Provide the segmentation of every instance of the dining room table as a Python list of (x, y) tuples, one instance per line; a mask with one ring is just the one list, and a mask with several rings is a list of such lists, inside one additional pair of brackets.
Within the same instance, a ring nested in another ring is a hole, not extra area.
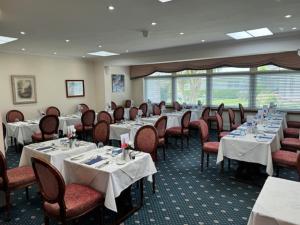
[(274, 177), (268, 177), (253, 207), (248, 221), (248, 225), (300, 225), (300, 183), (295, 181), (288, 180)]
[(272, 153), (280, 149), (281, 147), (280, 141), (282, 140), (283, 136), (283, 129), (285, 122), (285, 116), (287, 115), (283, 114), (273, 114), (268, 116), (264, 119), (258, 123), (254, 131), (247, 124), (247, 122), (243, 124), (222, 138), (221, 138), (218, 151), (217, 160), (217, 164), (221, 163), (224, 159), (224, 157), (244, 162), (252, 163), (256, 163), (261, 165), (266, 166), (266, 173), (271, 176), (273, 175), (273, 170)]

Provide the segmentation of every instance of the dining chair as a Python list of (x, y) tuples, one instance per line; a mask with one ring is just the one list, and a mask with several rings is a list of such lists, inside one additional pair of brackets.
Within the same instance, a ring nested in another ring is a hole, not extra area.
[(130, 108), (131, 107), (131, 103), (132, 101), (128, 99), (126, 100), (125, 101), (125, 108)]
[(114, 119), (115, 124), (116, 122), (120, 122), (120, 121), (124, 120), (124, 107), (120, 106), (116, 108), (113, 113)]
[(241, 123), (242, 124), (246, 122), (245, 114), (245, 111), (243, 106), (240, 102), (239, 104), (240, 117)]
[(115, 110), (117, 108), (117, 104), (113, 101), (111, 101), (111, 110)]
[(31, 167), (29, 166), (19, 167), (8, 169), (6, 159), (2, 152), (0, 150), (0, 190), (4, 192), (5, 194), (5, 220), (10, 220), (10, 213), (11, 201), (10, 203), (11, 192), (15, 190), (25, 188), (26, 192), (26, 197), (28, 201), (29, 198), (29, 194), (28, 187), (34, 184), (36, 181), (34, 173)]
[[(209, 167), (209, 158), (210, 154), (214, 154), (214, 155), (218, 154), (219, 142), (211, 141), (209, 139), (209, 129), (207, 123), (203, 120), (201, 118), (199, 128), (200, 139), (200, 142), (202, 147), (201, 156), (201, 171), (203, 171), (204, 163), (204, 156), (206, 153), (207, 159), (206, 158), (207, 167)], [(222, 169), (223, 171), (224, 164), (222, 161)]]
[(234, 111), (230, 108), (229, 107), (228, 112), (230, 127), (230, 131), (237, 129), (240, 125), (236, 123), (235, 119), (235, 115)]
[(156, 115), (161, 115), (161, 109), (158, 104), (153, 104), (153, 113), (154, 117)]
[(129, 114), (130, 120), (135, 120), (137, 116), (138, 112), (139, 109), (136, 107), (131, 107), (129, 111)]
[(287, 128), (284, 128), (283, 130), (285, 139), (286, 138), (299, 138), (300, 130), (300, 121), (287, 121)]
[(173, 107), (175, 111), (178, 111), (182, 110), (182, 107), (179, 102), (175, 101), (173, 103)]
[(24, 121), (25, 117), (24, 119), (24, 115), (21, 111), (17, 110), (11, 110), (9, 111), (8, 111), (6, 115), (6, 119), (7, 123), (11, 123), (20, 121)]
[(187, 140), (187, 144), (189, 147), (189, 127), (191, 115), (191, 111), (188, 111), (184, 113), (181, 119), (181, 126), (177, 127), (172, 127), (167, 129), (166, 132), (166, 141), (168, 144), (168, 138), (171, 137), (176, 137), (174, 138), (180, 137), (181, 139), (181, 148), (183, 151), (183, 139), (186, 138)]
[(205, 107), (203, 111), (202, 112), (201, 117), (197, 120), (191, 121), (189, 125), (190, 130), (191, 129), (195, 129), (198, 130), (199, 124), (199, 120), (202, 119), (206, 121), (207, 123), (210, 111), (210, 107)]
[[(151, 125), (146, 125), (142, 127), (137, 131), (134, 141), (135, 150), (144, 152), (150, 154), (154, 162), (157, 160), (157, 152), (158, 140), (158, 136), (157, 131), (155, 127)], [(155, 175), (153, 175), (153, 179), (152, 188), (153, 193), (155, 193)]]
[(85, 185), (78, 184), (72, 183), (66, 185), (62, 176), (58, 170), (55, 167), (40, 159), (32, 157), (31, 159), (34, 172), (36, 177), (40, 192), (42, 200), (42, 205), (44, 213), (44, 224), (49, 225), (49, 218), (53, 218), (65, 225), (67, 225), (67, 221), (71, 221), (84, 215), (96, 209), (100, 209), (100, 224), (103, 224), (103, 217), (104, 197), (103, 193), (99, 192), (92, 188)]
[(82, 114), (89, 110), (88, 104), (87, 106), (85, 103), (82, 103), (78, 105), (82, 106), (81, 107), (81, 112)]
[(162, 109), (163, 106), (166, 106), (166, 102), (165, 101), (161, 101), (159, 104), (160, 109)]
[(165, 138), (167, 123), (167, 116), (161, 116), (156, 122), (154, 126), (156, 128), (158, 136), (158, 147), (162, 147), (163, 151), (163, 158), (165, 161), (165, 157), (166, 143)]
[(3, 136), (4, 140), (5, 140), (7, 131), (6, 129), (6, 125), (2, 122)]
[(82, 139), (86, 140), (87, 138), (88, 132), (92, 131), (95, 120), (95, 111), (93, 110), (87, 110), (86, 112), (82, 114), (81, 119), (81, 124), (77, 124), (75, 125), (76, 133), (80, 134), (82, 138)]
[(220, 141), (220, 139), (229, 134), (231, 133), (227, 131), (224, 131), (223, 128), (223, 118), (217, 113), (216, 112), (217, 123), (217, 127), (218, 141)]
[(97, 118), (97, 122), (104, 120), (105, 121), (109, 124), (112, 124), (113, 122), (113, 118), (112, 120), (111, 114), (106, 111), (102, 111), (98, 113)]
[(46, 115), (53, 115), (59, 117), (60, 115), (60, 111), (57, 107), (51, 106), (47, 108), (46, 111)]
[[(212, 123), (215, 122), (215, 124), (217, 120), (216, 115), (211, 115), (209, 116), (207, 121), (209, 122), (209, 127), (211, 128)], [(222, 116), (224, 109), (224, 103), (221, 103), (218, 107), (216, 112), (221, 116)]]
[(300, 139), (298, 138), (283, 138), (285, 139), (281, 140), (281, 147), (284, 149), (292, 151), (299, 151), (300, 149)]
[(298, 173), (299, 179), (300, 182), (300, 154), (296, 152), (292, 152), (288, 150), (281, 149), (274, 152), (272, 152), (272, 160), (275, 166), (276, 170), (276, 175), (278, 178), (280, 168), (287, 168), (296, 169)]
[(102, 120), (98, 122), (97, 123), (93, 129), (93, 137), (94, 143), (98, 144), (98, 143), (102, 142), (104, 146), (109, 144), (110, 128), (110, 124), (106, 122), (108, 121)]
[(40, 132), (37, 132), (33, 133), (32, 138), (33, 142), (41, 142), (50, 140), (54, 139), (55, 136), (54, 135), (58, 133), (59, 121), (58, 117), (53, 115), (46, 115), (40, 120), (39, 125)]
[(143, 111), (142, 112), (142, 117), (147, 117), (148, 105), (147, 103), (143, 103), (139, 106), (139, 110)]

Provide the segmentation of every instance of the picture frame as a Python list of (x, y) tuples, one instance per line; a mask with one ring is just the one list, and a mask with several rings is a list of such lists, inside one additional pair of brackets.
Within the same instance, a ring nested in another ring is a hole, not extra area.
[(85, 89), (84, 80), (67, 80), (65, 81), (66, 89), (66, 94), (67, 98), (80, 97), (84, 97), (85, 95)]
[(112, 74), (112, 92), (115, 93), (120, 93), (125, 91), (125, 78), (124, 74)]
[(13, 98), (13, 104), (17, 105), (18, 104), (28, 104), (37, 103), (37, 101), (36, 80), (34, 75), (11, 75), (12, 94)]

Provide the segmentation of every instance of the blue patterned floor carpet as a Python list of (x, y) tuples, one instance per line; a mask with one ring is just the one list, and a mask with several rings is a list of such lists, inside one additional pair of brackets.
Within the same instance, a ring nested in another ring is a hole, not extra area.
[[(204, 171), (200, 173), (200, 160), (201, 150), (197, 134), (193, 133), (189, 148), (185, 147), (183, 151), (171, 138), (169, 147), (166, 152), (166, 162), (162, 158), (162, 153), (159, 149), (159, 159), (156, 165), (158, 172), (156, 176), (157, 187), (155, 194), (152, 194), (151, 183), (145, 182), (144, 206), (137, 212), (125, 221), (126, 225), (138, 224), (147, 225), (147, 224), (160, 225), (170, 224), (175, 225), (204, 225), (219, 224), (246, 225), (252, 208), (259, 193), (261, 188), (232, 180), (230, 176), (234, 175), (236, 165), (233, 165), (229, 171), (225, 163), (225, 172), (220, 174), (220, 168), (216, 164), (216, 157), (212, 156), (210, 160), (210, 164), (209, 168), (204, 167)], [(30, 200), (26, 201), (25, 192), (22, 190), (12, 193), (12, 201), (11, 222), (3, 222), (3, 209), (0, 210), (0, 224), (9, 225), (43, 225), (43, 213), (41, 207), (40, 197), (35, 186), (30, 189)], [(7, 156), (9, 167), (14, 167), (18, 166), (20, 155), (15, 153), (13, 149), (9, 149)], [(94, 212), (76, 221), (75, 224), (99, 224), (97, 220)], [(287, 170), (281, 170), (281, 177), (292, 180), (297, 180), (297, 173)], [(109, 224), (110, 213), (106, 212), (105, 223)], [(59, 223), (51, 220), (50, 225)]]

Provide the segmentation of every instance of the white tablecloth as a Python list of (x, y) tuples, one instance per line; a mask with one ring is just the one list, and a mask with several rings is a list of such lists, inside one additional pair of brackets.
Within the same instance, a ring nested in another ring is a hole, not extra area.
[[(150, 176), (156, 173), (157, 171), (151, 157), (148, 153), (139, 153), (134, 160), (129, 160), (125, 165), (118, 165), (118, 162), (122, 154), (119, 155), (113, 158), (107, 150), (108, 146), (87, 152), (84, 158), (77, 160), (66, 159), (64, 164), (66, 181), (68, 183), (77, 183), (87, 185), (105, 194), (105, 206), (111, 210), (117, 212), (117, 208), (115, 198), (119, 196), (123, 190), (124, 190), (132, 184), (144, 177)], [(110, 161), (110, 163), (99, 168), (95, 168), (100, 165), (97, 163), (90, 166), (79, 162), (84, 161), (89, 158), (96, 155), (100, 155)]]
[(281, 179), (279, 178), (269, 177), (266, 181), (252, 210), (248, 223), (248, 225), (300, 225), (300, 183), (298, 182)]
[[(48, 162), (54, 166), (64, 175), (63, 168), (63, 161), (64, 159), (96, 148), (96, 145), (93, 143), (81, 141), (78, 141), (79, 146), (78, 147), (70, 148), (67, 146), (63, 146), (60, 141), (62, 139), (58, 139), (56, 140), (48, 141), (46, 142), (33, 144), (25, 146), (24, 146), (19, 164), (20, 168), (22, 166), (31, 166), (31, 157), (35, 157), (40, 158)], [(55, 150), (47, 152), (47, 150), (41, 151), (43, 150), (36, 150), (37, 148), (45, 146), (51, 146), (53, 143), (54, 145)]]
[(67, 127), (73, 125), (80, 124), (81, 122), (81, 116), (75, 114), (73, 115), (63, 116), (59, 117), (59, 130), (62, 130), (63, 132), (63, 134), (67, 134)]
[[(272, 139), (263, 141), (257, 141), (254, 134), (248, 133), (244, 136), (233, 136), (229, 135), (222, 138), (220, 142), (217, 159), (217, 164), (224, 160), (224, 156), (228, 158), (237, 160), (242, 161), (254, 163), (258, 163), (266, 166), (266, 171), (269, 175), (273, 175), (272, 151), (273, 153), (281, 148), (280, 141), (282, 139), (281, 134), (283, 137), (282, 130), (282, 122), (277, 120), (275, 125), (273, 124), (274, 120), (270, 120), (264, 125), (258, 125), (258, 129), (262, 131), (265, 129), (270, 129), (274, 131), (274, 136)], [(238, 129), (241, 129), (246, 125), (244, 124)]]

